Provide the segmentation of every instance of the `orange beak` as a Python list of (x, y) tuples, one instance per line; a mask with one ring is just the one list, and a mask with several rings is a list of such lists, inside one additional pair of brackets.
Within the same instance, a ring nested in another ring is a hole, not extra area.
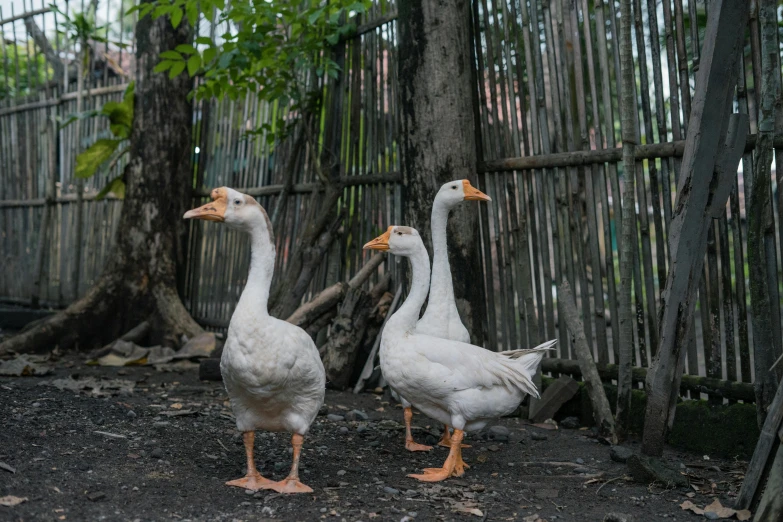
[(467, 179), (463, 180), (464, 200), (471, 201), (475, 200), (480, 201), (491, 201), (491, 198), (471, 185)]
[(223, 222), (228, 203), (228, 194), (226, 188), (223, 187), (212, 190), (210, 195), (213, 201), (195, 209), (190, 210), (183, 215), (183, 219), (199, 219), (208, 221)]
[(363, 249), (369, 249), (381, 251), (387, 251), (390, 249), (389, 244), (389, 240), (391, 232), (393, 226), (389, 226), (386, 232), (380, 236), (367, 243), (363, 247)]

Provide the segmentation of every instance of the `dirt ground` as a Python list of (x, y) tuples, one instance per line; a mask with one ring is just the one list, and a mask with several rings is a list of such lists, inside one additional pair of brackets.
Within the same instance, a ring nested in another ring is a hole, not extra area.
[[(421, 483), (405, 475), (442, 464), (448, 449), (438, 447), (425, 454), (404, 451), (401, 409), (378, 395), (327, 391), (326, 405), (304, 442), (302, 480), (315, 490), (311, 495), (284, 496), (271, 491), (251, 493), (225, 486), (225, 481), (243, 476), (245, 463), (243, 449), (220, 383), (198, 381), (196, 369), (160, 371), (150, 367), (105, 368), (85, 366), (78, 358), (66, 357), (52, 363), (54, 372), (42, 377), (0, 377), (0, 497), (11, 495), (28, 499), (14, 507), (0, 507), (0, 520), (108, 520), (113, 521), (182, 520), (319, 520), (350, 521), (453, 520), (600, 521), (611, 512), (635, 516), (635, 520), (703, 520), (679, 507), (687, 499), (702, 507), (719, 497), (728, 506), (739, 485), (746, 463), (668, 450), (665, 457), (692, 480), (690, 488), (668, 489), (626, 481), (627, 467), (610, 459), (608, 446), (599, 443), (588, 429), (540, 429), (516, 418), (499, 419), (492, 433), (509, 441), (488, 438), (490, 432), (468, 434), (465, 442), (473, 446), (462, 453), (470, 468), (464, 477), (435, 484)], [(255, 453), (261, 474), (279, 481), (290, 467), (289, 435), (258, 433)], [(414, 419), (418, 441), (433, 443), (439, 431), (435, 423), (417, 413)], [(57, 379), (72, 379), (87, 389), (59, 389), (51, 384)], [(636, 451), (639, 445), (632, 441), (627, 446)]]

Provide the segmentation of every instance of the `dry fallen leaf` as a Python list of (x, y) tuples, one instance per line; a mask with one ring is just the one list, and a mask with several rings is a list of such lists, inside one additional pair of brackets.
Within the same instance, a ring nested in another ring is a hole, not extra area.
[(464, 513), (471, 514), (479, 517), (483, 517), (483, 513), (480, 509), (473, 507), (469, 507), (461, 505), (456, 505), (458, 506), (455, 506), (457, 511)]
[(704, 513), (708, 512), (715, 513), (720, 518), (729, 518), (733, 516), (736, 512), (734, 509), (722, 506), (722, 505), (719, 499), (715, 499), (712, 503), (704, 508)]
[(170, 408), (178, 410), (182, 409), (183, 405), (182, 403), (175, 403), (170, 405)]
[(29, 499), (25, 497), (20, 497), (9, 495), (4, 497), (0, 497), (0, 505), (7, 507), (12, 507), (22, 503)]
[(485, 453), (480, 453), (476, 458), (476, 459), (479, 463), (483, 463), (487, 462), (488, 458), (488, 455)]
[(690, 501), (685, 501), (679, 506), (684, 510), (689, 510), (698, 515), (702, 515), (704, 514), (704, 510), (698, 507)]

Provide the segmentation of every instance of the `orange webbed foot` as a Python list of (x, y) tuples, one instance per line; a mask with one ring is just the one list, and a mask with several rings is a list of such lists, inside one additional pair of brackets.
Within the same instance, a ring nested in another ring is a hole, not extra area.
[(304, 484), (297, 479), (285, 479), (279, 482), (270, 482), (264, 485), (262, 489), (271, 489), (279, 493), (291, 494), (300, 493), (311, 493), (314, 491), (310, 487)]
[[(450, 449), (452, 444), (451, 435), (448, 426), (445, 426), (443, 434), (439, 442), (438, 441), (438, 446), (446, 447)], [(472, 446), (465, 444), (460, 444), (460, 448), (469, 448)]]
[(445, 480), (453, 475), (448, 469), (442, 468), (425, 468), (423, 474), (410, 474), (407, 476), (417, 480), (425, 482), (437, 482)]
[(406, 440), (405, 446), (406, 450), (413, 452), (422, 451), (430, 451), (433, 447), (417, 443), (412, 440)]
[(272, 483), (272, 481), (263, 477), (259, 473), (250, 474), (242, 478), (226, 482), (225, 485), (247, 489), (253, 491), (257, 491), (261, 489), (266, 485)]

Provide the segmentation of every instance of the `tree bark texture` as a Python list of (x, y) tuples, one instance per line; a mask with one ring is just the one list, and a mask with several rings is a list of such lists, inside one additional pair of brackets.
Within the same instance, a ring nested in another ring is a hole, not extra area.
[(77, 343), (82, 350), (104, 345), (148, 318), (151, 324), (150, 343), (177, 346), (181, 335), (194, 336), (202, 331), (185, 309), (176, 291), (177, 266), (184, 264), (186, 225), (181, 216), (192, 204), (191, 194), (193, 175), (191, 164), (192, 145), (191, 141), (192, 107), (187, 97), (192, 85), (186, 74), (170, 80), (166, 74), (152, 73), (161, 52), (191, 42), (191, 30), (184, 19), (176, 30), (166, 16), (156, 20), (146, 17), (138, 21), (136, 29), (137, 55), (137, 76), (135, 92), (135, 113), (131, 136), (131, 159), (125, 171), (126, 194), (117, 230), (116, 240), (103, 274), (85, 296), (33, 328), (0, 344), (0, 352), (50, 349), (58, 345), (64, 348)]
[(371, 306), (370, 297), (362, 288), (353, 288), (348, 291), (332, 324), (328, 342), (323, 348), (324, 354), (323, 361), (329, 386), (341, 390), (349, 386), (359, 348), (366, 329)]
[[(419, 231), (431, 254), (430, 216), (434, 197), (444, 183), (457, 179), (470, 179), (475, 185), (477, 168), (477, 127), (475, 123), (471, 50), (472, 42), (470, 0), (445, 0), (437, 3), (412, 0), (401, 0), (398, 5), (400, 102), (402, 111), (400, 135), (401, 161), (404, 189), (405, 223)], [(484, 336), (482, 325), (485, 319), (486, 306), (480, 269), (478, 211), (477, 203), (466, 202), (450, 212), (448, 228), (449, 256), (458, 311), (475, 344), (482, 344)]]
[(763, 423), (777, 388), (776, 374), (770, 369), (777, 358), (773, 335), (774, 327), (769, 287), (769, 267), (767, 261), (765, 241), (765, 232), (769, 225), (771, 200), (770, 181), (775, 122), (775, 103), (780, 91), (780, 71), (776, 69), (777, 37), (776, 1), (772, 0), (761, 0), (758, 11), (761, 30), (762, 80), (760, 90), (758, 143), (755, 151), (753, 171), (747, 215), (748, 223), (748, 260), (750, 268), (750, 288), (754, 351), (756, 400), (759, 426)]
[(719, 207), (725, 206), (731, 180), (743, 151), (747, 132), (747, 121), (743, 115), (731, 115), (731, 106), (748, 14), (747, 3), (741, 0), (715, 0), (710, 7), (701, 62), (698, 72), (675, 207), (672, 214), (668, 243), (671, 257), (671, 264), (663, 293), (659, 322), (659, 348), (648, 373), (646, 384), (648, 396), (645, 417), (642, 452), (652, 456), (661, 456), (667, 430), (674, 413), (673, 403), (679, 390), (679, 380), (682, 369), (682, 349), (687, 343), (688, 333), (692, 325), (697, 289), (704, 260), (709, 226)]
[(616, 411), (616, 427), (618, 435), (623, 438), (628, 428), (630, 416), (633, 359), (634, 355), (633, 328), (635, 315), (631, 301), (632, 287), (634, 242), (636, 237), (635, 184), (635, 157), (637, 118), (635, 80), (631, 28), (633, 21), (631, 0), (621, 0), (620, 8), (621, 16), (620, 42), (621, 74), (621, 104), (622, 150), (624, 171), (623, 182), (620, 257), (620, 275), (621, 283), (618, 297), (619, 345), (619, 362), (618, 389)]

